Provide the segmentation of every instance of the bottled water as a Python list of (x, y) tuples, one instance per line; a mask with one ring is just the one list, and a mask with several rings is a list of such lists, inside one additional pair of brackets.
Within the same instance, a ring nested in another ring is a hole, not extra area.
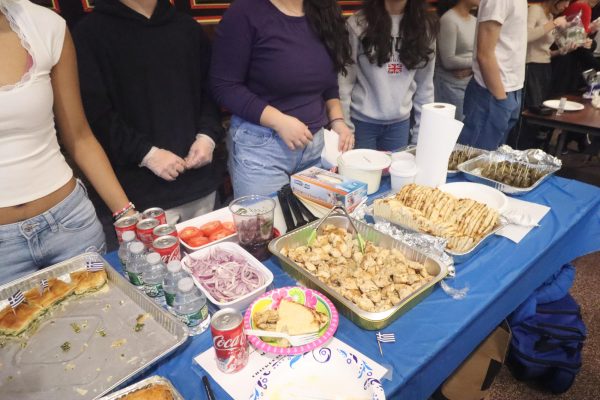
[(122, 242), (118, 250), (118, 256), (124, 271), (126, 274), (126, 266), (130, 255), (129, 246), (135, 241), (136, 237), (135, 232), (131, 231), (125, 231), (122, 236)]
[(147, 267), (142, 272), (142, 277), (144, 284), (144, 291), (146, 295), (154, 300), (159, 305), (164, 306), (165, 302), (163, 287), (163, 281), (166, 274), (166, 269), (159, 254), (155, 252), (151, 252), (146, 255)]
[(177, 289), (177, 284), (182, 278), (187, 277), (187, 273), (183, 271), (181, 263), (179, 260), (171, 260), (167, 265), (167, 273), (165, 276), (163, 283), (163, 288), (165, 295), (166, 305), (169, 310), (172, 311), (173, 303), (176, 295)]
[(141, 290), (145, 289), (143, 280), (142, 273), (148, 266), (144, 253), (145, 249), (144, 244), (138, 241), (134, 241), (130, 246), (130, 256), (129, 260), (127, 264), (127, 274), (131, 283)]
[(190, 333), (190, 337), (204, 332), (209, 327), (210, 321), (206, 297), (194, 284), (192, 278), (186, 277), (179, 280), (177, 287), (177, 292), (173, 306), (173, 309), (176, 316), (189, 327)]

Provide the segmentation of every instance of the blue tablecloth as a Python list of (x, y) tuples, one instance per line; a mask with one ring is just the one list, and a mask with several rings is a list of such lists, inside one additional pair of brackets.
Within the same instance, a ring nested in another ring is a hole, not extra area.
[[(600, 249), (600, 189), (577, 181), (553, 177), (521, 199), (550, 206), (551, 210), (541, 222), (541, 226), (533, 230), (517, 245), (504, 237), (495, 237), (472, 259), (457, 266), (457, 277), (449, 284), (459, 288), (469, 286), (468, 295), (462, 300), (453, 300), (438, 287), (431, 295), (388, 327), (384, 332), (395, 332), (397, 343), (385, 345), (384, 357), (380, 356), (373, 332), (363, 330), (341, 316), (336, 337), (354, 347), (378, 362), (393, 367), (393, 378), (384, 382), (384, 389), (389, 399), (426, 399), (436, 388), (498, 324), (537, 288), (563, 265), (577, 257)], [(191, 339), (175, 353), (148, 371), (144, 375), (158, 374), (169, 378), (186, 399), (206, 399), (198, 373), (201, 369), (193, 365), (193, 358), (212, 345), (211, 334), (207, 332)], [(270, 260), (265, 263), (275, 274), (274, 286), (293, 285), (293, 280), (283, 272), (275, 260)], [(231, 398), (212, 380), (212, 385), (218, 399)], [(114, 252), (105, 257), (113, 265), (119, 268), (118, 258)]]

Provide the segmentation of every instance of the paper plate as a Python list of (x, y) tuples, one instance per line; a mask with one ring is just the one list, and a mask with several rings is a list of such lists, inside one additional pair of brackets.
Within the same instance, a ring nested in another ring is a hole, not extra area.
[[(584, 105), (580, 103), (571, 101), (567, 101), (565, 105), (564, 111), (577, 111), (582, 110), (584, 109)], [(543, 102), (544, 106), (558, 110), (560, 102), (560, 100), (547, 100)]]
[(307, 288), (299, 287), (282, 287), (266, 293), (257, 299), (246, 311), (244, 318), (244, 329), (259, 329), (253, 324), (252, 317), (255, 312), (278, 308), (280, 301), (284, 299), (296, 302), (318, 311), (326, 313), (329, 317), (329, 323), (321, 329), (319, 337), (311, 343), (301, 346), (293, 347), (283, 347), (270, 343), (265, 342), (256, 336), (248, 335), (249, 342), (256, 348), (267, 353), (282, 355), (292, 355), (301, 354), (312, 350), (326, 343), (334, 334), (337, 328), (339, 321), (339, 315), (333, 303), (322, 294), (316, 291)]
[(458, 198), (468, 198), (487, 205), (493, 209), (500, 213), (506, 209), (507, 203), (507, 198), (502, 192), (489, 186), (481, 184), (469, 182), (457, 182), (453, 183), (449, 183), (439, 186), (438, 189), (444, 192), (452, 195)]
[(373, 369), (367, 362), (351, 352), (332, 346), (324, 346), (307, 353), (279, 359), (273, 367), (258, 376), (250, 400), (290, 400), (323, 399), (365, 400), (385, 400), (385, 395), (381, 382), (373, 376)]

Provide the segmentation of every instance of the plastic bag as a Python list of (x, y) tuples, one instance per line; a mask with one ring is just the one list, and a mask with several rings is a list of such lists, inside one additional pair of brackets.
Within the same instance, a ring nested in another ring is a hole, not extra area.
[(581, 12), (567, 18), (567, 24), (565, 28), (556, 28), (555, 40), (559, 50), (564, 49), (569, 49), (574, 46), (582, 46), (587, 41), (587, 34), (583, 25), (581, 17)]

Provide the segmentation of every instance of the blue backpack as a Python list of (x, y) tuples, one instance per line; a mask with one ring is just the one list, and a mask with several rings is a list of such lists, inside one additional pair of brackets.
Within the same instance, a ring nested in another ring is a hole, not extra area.
[(569, 294), (556, 301), (537, 305), (535, 314), (510, 327), (513, 335), (507, 361), (507, 365), (514, 377), (520, 380), (532, 380), (554, 393), (563, 393), (569, 389), (581, 367), (581, 352), (586, 335), (586, 328), (580, 313), (580, 308), (573, 298)]

